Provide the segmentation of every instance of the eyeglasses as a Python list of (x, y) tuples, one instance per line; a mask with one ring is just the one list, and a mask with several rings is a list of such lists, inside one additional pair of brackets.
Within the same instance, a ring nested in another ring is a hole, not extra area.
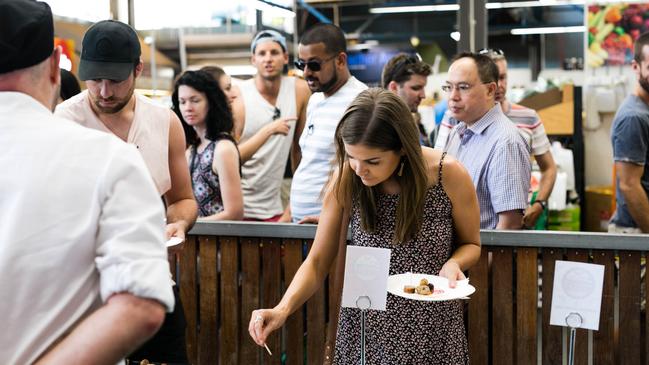
[[(454, 89), (458, 91), (459, 93), (464, 95), (465, 94), (469, 93), (471, 89), (475, 86), (467, 83), (462, 83), (454, 84), (448, 83), (446, 84), (441, 86), (441, 89), (446, 93), (450, 94)], [(486, 84), (490, 84), (488, 83), (481, 83), (482, 85)]]
[(485, 55), (493, 59), (501, 59), (505, 57), (504, 51), (502, 49), (496, 48), (485, 48), (478, 51), (478, 54), (483, 55)]
[(279, 108), (275, 107), (272, 119), (274, 120), (279, 118), (281, 116), (281, 112)]
[(313, 60), (309, 61), (306, 61), (299, 59), (294, 62), (294, 66), (298, 69), (302, 71), (307, 67), (312, 71), (315, 72), (320, 71), (322, 67), (322, 64), (331, 60), (335, 58), (338, 55), (334, 55), (330, 57), (321, 61), (317, 61)]

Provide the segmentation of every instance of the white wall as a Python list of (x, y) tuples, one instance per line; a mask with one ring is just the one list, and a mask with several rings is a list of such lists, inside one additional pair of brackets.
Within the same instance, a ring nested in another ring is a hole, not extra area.
[[(585, 181), (586, 185), (613, 185), (612, 175), (613, 163), (612, 156), (612, 147), (610, 137), (610, 131), (613, 118), (615, 113), (589, 113), (585, 112), (584, 118), (585, 168)], [(594, 70), (589, 70), (585, 72), (588, 83), (584, 90), (584, 99), (588, 98), (588, 87), (598, 79), (607, 78), (614, 80), (624, 80), (626, 85), (626, 90), (625, 95), (628, 95), (633, 89), (635, 85), (635, 76), (630, 66), (605, 67)], [(586, 109), (587, 100), (584, 100), (584, 105)]]

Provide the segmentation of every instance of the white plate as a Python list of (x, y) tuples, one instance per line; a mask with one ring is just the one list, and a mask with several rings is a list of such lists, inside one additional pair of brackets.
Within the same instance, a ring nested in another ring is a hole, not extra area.
[(174, 236), (173, 236), (166, 242), (166, 246), (169, 247), (171, 247), (179, 244), (183, 242), (184, 240), (181, 238)]
[[(447, 278), (434, 275), (411, 273), (404, 273), (389, 276), (388, 279), (387, 291), (394, 295), (413, 300), (428, 301), (442, 301), (460, 299), (472, 294), (477, 289), (469, 284), (469, 279), (458, 281), (455, 288), (449, 288)], [(410, 285), (417, 286), (422, 278), (426, 278), (431, 283), (435, 286), (435, 293), (428, 295), (412, 294), (404, 292), (404, 285)], [(443, 292), (436, 292), (440, 290)]]

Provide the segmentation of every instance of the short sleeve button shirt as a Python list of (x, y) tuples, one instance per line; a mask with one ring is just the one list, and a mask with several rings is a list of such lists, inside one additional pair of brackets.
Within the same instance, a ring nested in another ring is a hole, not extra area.
[(480, 210), (480, 226), (484, 229), (495, 229), (498, 222), (498, 213), (513, 210), (524, 210), (527, 206), (531, 166), (529, 157), (530, 151), (528, 146), (519, 133), (517, 129), (503, 113), (499, 104), (495, 104), (484, 116), (472, 125), (468, 127), (464, 122), (460, 122), (451, 130), (445, 150), (456, 158), (467, 168), (477, 192)]

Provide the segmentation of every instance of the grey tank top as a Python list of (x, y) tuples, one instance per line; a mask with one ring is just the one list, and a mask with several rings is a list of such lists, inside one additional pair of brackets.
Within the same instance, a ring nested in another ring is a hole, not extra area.
[[(242, 189), (244, 201), (244, 214), (245, 218), (266, 219), (281, 214), (283, 210), (280, 193), (281, 185), (295, 130), (295, 121), (292, 121), (290, 130), (287, 136), (279, 134), (271, 136), (251, 158), (242, 167)], [(264, 126), (274, 120), (273, 116), (288, 117), (297, 117), (295, 85), (295, 78), (284, 76), (282, 80), (276, 104), (272, 105), (265, 99), (261, 95), (255, 87), (254, 78), (239, 84), (245, 108), (245, 123), (240, 143), (244, 142), (250, 138)]]

